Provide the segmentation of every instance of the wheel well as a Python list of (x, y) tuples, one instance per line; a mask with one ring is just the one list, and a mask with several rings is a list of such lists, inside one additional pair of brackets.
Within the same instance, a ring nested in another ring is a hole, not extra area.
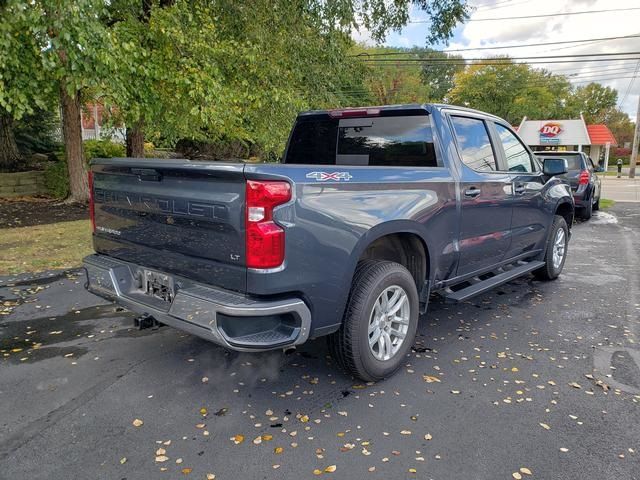
[(372, 242), (364, 251), (359, 260), (383, 260), (392, 261), (400, 264), (407, 268), (415, 280), (418, 292), (420, 292), (427, 277), (429, 265), (429, 254), (426, 246), (423, 241), (418, 235), (411, 233), (397, 233), (381, 237)]
[(571, 229), (573, 223), (574, 215), (574, 210), (572, 206), (568, 203), (561, 203), (557, 208), (555, 214), (562, 216), (565, 220), (569, 229)]

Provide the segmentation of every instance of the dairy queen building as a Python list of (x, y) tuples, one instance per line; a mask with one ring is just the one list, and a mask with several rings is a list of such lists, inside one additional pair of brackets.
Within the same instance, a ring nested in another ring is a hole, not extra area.
[(606, 170), (608, 166), (611, 147), (617, 146), (616, 139), (605, 124), (597, 124), (587, 125), (581, 114), (580, 119), (554, 120), (528, 120), (525, 116), (517, 129), (521, 138), (535, 151), (581, 151), (586, 153), (596, 165), (600, 165)]

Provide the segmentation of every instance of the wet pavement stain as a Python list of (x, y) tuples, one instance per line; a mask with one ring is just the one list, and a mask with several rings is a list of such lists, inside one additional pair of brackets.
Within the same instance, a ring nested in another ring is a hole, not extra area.
[[(59, 356), (78, 358), (88, 352), (88, 348), (76, 345), (59, 345), (80, 340), (97, 339), (101, 332), (112, 332), (119, 337), (126, 336), (138, 336), (146, 334), (133, 328), (122, 328), (127, 324), (131, 325), (134, 315), (110, 304), (71, 311), (64, 315), (37, 318), (22, 322), (10, 322), (0, 323), (0, 354), (2, 362), (20, 363), (27, 361), (32, 362)], [(114, 319), (108, 325), (97, 320)]]

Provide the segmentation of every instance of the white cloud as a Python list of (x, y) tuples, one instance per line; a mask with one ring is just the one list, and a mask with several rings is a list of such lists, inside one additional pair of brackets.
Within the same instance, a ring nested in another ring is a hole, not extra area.
[[(541, 19), (530, 19), (467, 23), (462, 29), (460, 41), (448, 49), (500, 45), (511, 45), (622, 36), (639, 34), (640, 10), (633, 11), (550, 17)], [(539, 15), (557, 12), (616, 9), (638, 7), (637, 0), (547, 0), (523, 3), (518, 0), (507, 2), (496, 0), (500, 8), (482, 8), (473, 13), (470, 19)], [(608, 62), (559, 63), (540, 65), (552, 71), (581, 77), (571, 82), (582, 86), (592, 79), (619, 91), (619, 101), (624, 97), (632, 79), (636, 62), (619, 60)], [(610, 53), (630, 51), (640, 51), (640, 38), (627, 39), (586, 44), (527, 47), (504, 50), (464, 52), (467, 57), (483, 57), (498, 53), (507, 53), (512, 56), (529, 56)], [(633, 84), (621, 108), (633, 118), (635, 118), (640, 86), (640, 77)], [(597, 79), (606, 75), (611, 79)]]
[[(445, 50), (464, 48), (540, 43), (608, 37), (616, 37), (639, 34), (640, 10), (628, 11), (514, 20), (479, 22), (469, 22), (458, 28), (453, 41)], [(638, 0), (538, 0), (474, 0), (470, 3), (480, 6), (471, 14), (471, 19), (506, 17), (513, 17), (593, 10), (605, 10), (640, 7)], [(574, 76), (572, 84), (583, 85), (592, 80), (616, 89), (621, 101), (628, 89), (637, 61), (619, 60), (603, 62), (560, 63), (537, 65), (556, 72)], [(498, 54), (506, 54), (513, 56), (572, 55), (640, 51), (640, 38), (635, 38), (585, 44), (565, 44), (493, 50), (466, 51), (461, 54), (469, 58), (485, 57)], [(386, 43), (394, 46), (424, 45), (427, 25), (410, 23), (400, 34), (392, 34)], [(640, 78), (636, 78), (621, 108), (634, 120), (640, 91)], [(424, 19), (424, 14), (412, 10), (412, 20)], [(611, 78), (599, 79), (606, 75)]]

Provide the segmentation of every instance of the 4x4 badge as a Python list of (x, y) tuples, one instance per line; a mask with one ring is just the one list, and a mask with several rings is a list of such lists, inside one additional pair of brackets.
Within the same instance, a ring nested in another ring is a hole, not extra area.
[(343, 172), (324, 172), (314, 171), (306, 174), (306, 178), (311, 178), (317, 181), (330, 181), (328, 180), (338, 181), (342, 180), (349, 181), (352, 177), (349, 172), (341, 171)]

